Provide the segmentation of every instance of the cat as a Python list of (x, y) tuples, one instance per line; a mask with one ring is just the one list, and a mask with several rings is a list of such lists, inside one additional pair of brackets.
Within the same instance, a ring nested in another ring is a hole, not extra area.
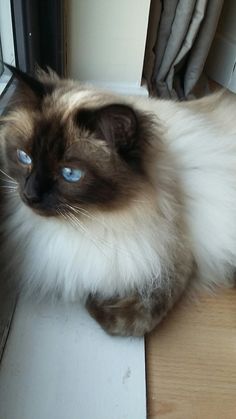
[(15, 278), (24, 292), (42, 296), (55, 295), (69, 301), (82, 300), (89, 312), (107, 332), (113, 335), (141, 336), (150, 331), (160, 322), (192, 282), (208, 289), (232, 285), (236, 261), (236, 126), (235, 121), (236, 102), (233, 94), (221, 92), (205, 98), (188, 102), (177, 102), (150, 98), (121, 96), (70, 80), (60, 79), (55, 73), (39, 71), (38, 77), (33, 77), (9, 65), (13, 74), (18, 80), (18, 87), (14, 101), (2, 119), (0, 128), (2, 212), (1, 232), (2, 238), (2, 277)]

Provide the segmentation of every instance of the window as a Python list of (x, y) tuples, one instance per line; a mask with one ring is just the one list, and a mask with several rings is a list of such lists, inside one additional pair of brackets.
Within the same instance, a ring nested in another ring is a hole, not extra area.
[(42, 67), (48, 66), (55, 70), (59, 75), (64, 75), (65, 52), (64, 43), (64, 13), (65, 9), (64, 0), (0, 0), (0, 86), (1, 104), (0, 113), (4, 107), (3, 102), (8, 100), (5, 99), (6, 87), (11, 79), (11, 74), (8, 69), (4, 68), (3, 62), (14, 65), (16, 64), (21, 70), (33, 73), (36, 64)]
[(15, 64), (15, 57), (13, 35), (12, 19), (11, 10), (11, 0), (0, 0), (0, 40), (1, 44), (0, 49), (0, 94), (2, 94), (6, 87), (11, 77), (10, 71), (6, 70), (3, 65), (3, 61), (4, 61), (10, 64)]

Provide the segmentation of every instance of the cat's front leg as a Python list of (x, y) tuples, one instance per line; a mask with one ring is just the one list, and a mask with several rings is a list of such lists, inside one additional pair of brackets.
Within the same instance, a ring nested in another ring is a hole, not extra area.
[(136, 292), (126, 297), (116, 297), (108, 299), (103, 298), (97, 294), (89, 296), (86, 302), (86, 306), (89, 312), (103, 328), (107, 332), (112, 335), (131, 336), (142, 336), (146, 333), (150, 332), (165, 316), (182, 294), (186, 287), (190, 279), (194, 277), (196, 272), (196, 265), (190, 254), (189, 258), (185, 257), (185, 263), (181, 260), (176, 263), (174, 272), (169, 272), (162, 280), (162, 285), (152, 284), (149, 290), (147, 288), (141, 293)]
[(86, 306), (89, 312), (103, 328), (107, 332), (112, 335), (131, 336), (142, 336), (146, 333), (151, 331), (162, 319), (166, 314), (173, 304), (173, 300), (170, 295), (168, 295), (164, 292), (160, 291), (155, 293), (154, 293), (149, 297), (137, 294), (124, 298), (114, 298), (105, 300), (100, 298), (97, 296), (91, 296), (87, 299)]

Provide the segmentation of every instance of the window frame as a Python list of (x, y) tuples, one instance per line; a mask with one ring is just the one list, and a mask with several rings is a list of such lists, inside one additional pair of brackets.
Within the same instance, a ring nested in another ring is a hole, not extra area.
[[(3, 61), (16, 66), (23, 71), (33, 74), (37, 65), (43, 68), (50, 67), (54, 70), (61, 76), (65, 75), (66, 60), (65, 49), (65, 28), (66, 0), (3, 0), (0, 5), (0, 9), (8, 7), (8, 20), (4, 16), (5, 33), (11, 32), (11, 38), (13, 55), (3, 54)], [(4, 71), (0, 80), (0, 115), (3, 114), (16, 88), (16, 85), (9, 70), (5, 67)], [(1, 89), (1, 78), (3, 83)], [(9, 44), (6, 50), (9, 51)]]
[[(3, 62), (7, 62), (10, 64), (15, 65), (15, 53), (13, 31), (12, 23), (11, 4), (11, 0), (2, 0), (0, 3), (0, 31), (1, 53), (1, 58)], [(0, 96), (3, 96), (12, 77), (10, 71), (6, 68), (3, 67), (3, 71), (0, 77)]]
[(14, 40), (16, 55), (16, 64), (20, 69), (29, 73), (34, 73), (36, 64), (44, 68), (48, 66), (57, 72), (60, 76), (64, 76), (65, 68), (65, 23), (64, 19), (65, 11), (65, 0), (11, 0)]

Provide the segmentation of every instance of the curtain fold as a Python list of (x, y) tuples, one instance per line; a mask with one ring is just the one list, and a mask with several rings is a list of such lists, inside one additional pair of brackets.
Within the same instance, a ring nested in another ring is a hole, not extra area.
[(155, 63), (152, 78), (152, 93), (162, 97), (188, 99), (191, 95), (192, 91), (200, 77), (215, 33), (223, 3), (223, 0), (162, 0), (162, 9), (156, 43), (154, 48), (155, 58)]

